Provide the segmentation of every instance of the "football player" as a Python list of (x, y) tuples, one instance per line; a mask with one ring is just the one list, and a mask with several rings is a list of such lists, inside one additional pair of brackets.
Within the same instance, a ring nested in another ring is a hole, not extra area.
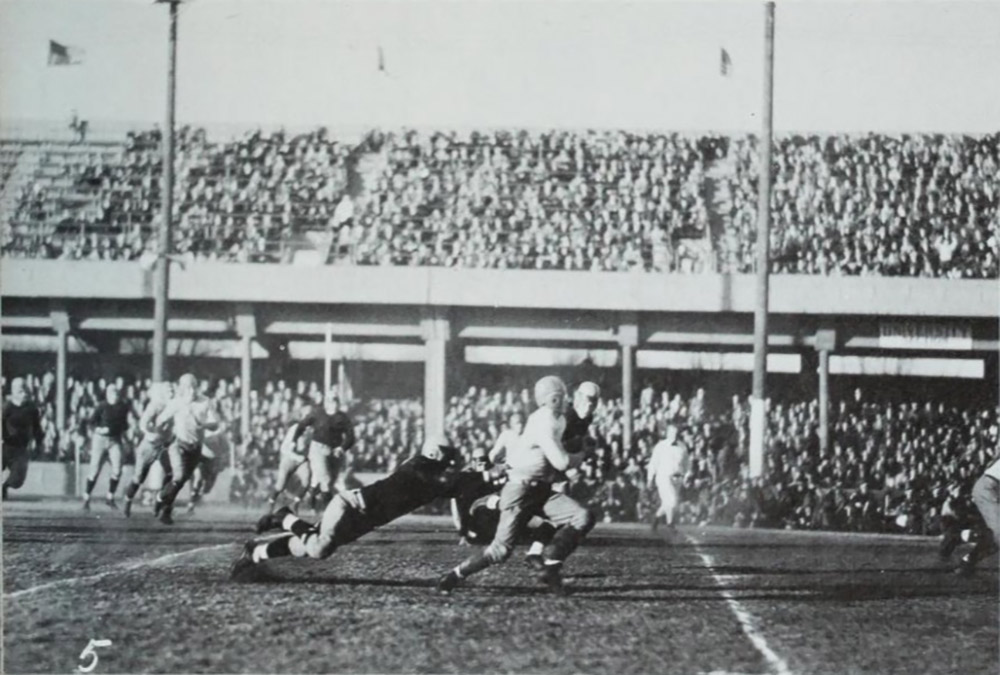
[(502, 489), (499, 502), (500, 516), (494, 537), (489, 546), (471, 556), (439, 578), (437, 586), (441, 592), (449, 593), (466, 578), (492, 565), (501, 564), (509, 558), (516, 540), (533, 517), (544, 517), (558, 529), (545, 549), (543, 569), (538, 578), (554, 593), (564, 593), (560, 568), (595, 524), (594, 514), (566, 494), (553, 490), (553, 483), (559, 480), (570, 464), (570, 456), (563, 446), (563, 436), (566, 429), (565, 405), (568, 394), (565, 384), (557, 376), (545, 376), (534, 385), (534, 396), (538, 409), (529, 416), (521, 437), (507, 459), (510, 469), (507, 482)]
[(90, 471), (86, 480), (82, 509), (90, 510), (91, 494), (105, 460), (109, 463), (111, 472), (109, 482), (108, 492), (105, 501), (108, 507), (117, 508), (114, 497), (122, 473), (123, 437), (128, 428), (129, 406), (120, 399), (118, 388), (113, 384), (108, 384), (105, 392), (106, 400), (97, 407), (91, 419), (92, 425)]
[(426, 440), (420, 453), (403, 462), (397, 469), (384, 478), (361, 488), (337, 493), (327, 506), (319, 523), (311, 523), (294, 515), (287, 506), (262, 517), (257, 525), (258, 533), (276, 529), (284, 530), (284, 535), (270, 541), (249, 540), (231, 567), (230, 577), (238, 581), (251, 580), (255, 568), (263, 560), (289, 556), (296, 557), (327, 558), (339, 547), (350, 543), (379, 527), (432, 502), (438, 498), (450, 498), (460, 493), (467, 481), (482, 478), (461, 470), (459, 451), (441, 435)]
[[(312, 434), (311, 428), (296, 438), (298, 421), (287, 430), (279, 451), (279, 462), (274, 489), (268, 500), (269, 506), (269, 512), (274, 512), (278, 498), (288, 485), (289, 478), (293, 475), (297, 477), (303, 489), (301, 494), (294, 496), (291, 508), (292, 512), (297, 512), (299, 504), (305, 496), (310, 491), (311, 479), (310, 467), (307, 454)], [(299, 421), (307, 416), (310, 411), (310, 406), (304, 403), (305, 398), (300, 399), (302, 417)]]
[(297, 442), (307, 429), (312, 429), (313, 436), (309, 446), (308, 457), (311, 479), (310, 492), (314, 501), (318, 493), (324, 508), (332, 499), (335, 482), (340, 491), (344, 491), (342, 481), (338, 481), (343, 463), (345, 452), (351, 449), (355, 442), (353, 423), (345, 412), (341, 410), (338, 395), (336, 389), (332, 389), (327, 393), (323, 407), (313, 407), (296, 426), (292, 442)]
[(677, 506), (679, 501), (678, 492), (682, 480), (689, 470), (689, 458), (687, 448), (678, 440), (679, 428), (673, 424), (664, 424), (663, 429), (663, 439), (654, 446), (647, 467), (647, 485), (649, 489), (656, 488), (660, 498), (660, 508), (653, 514), (651, 527), (654, 531), (657, 529), (659, 518), (663, 517), (669, 531), (673, 533)]
[(1000, 547), (1000, 459), (996, 459), (986, 470), (973, 486), (972, 499), (982, 518), (974, 548), (962, 558), (956, 573), (965, 576), (971, 575), (979, 562), (997, 552)]
[(16, 377), (11, 382), (10, 396), (3, 406), (2, 417), (3, 432), (2, 430), (3, 497), (6, 501), (8, 488), (20, 489), (26, 478), (29, 461), (29, 449), (33, 441), (36, 450), (42, 446), (43, 434), (38, 408), (29, 398), (24, 378)]
[(133, 498), (146, 480), (153, 465), (159, 461), (166, 472), (169, 468), (163, 451), (171, 440), (171, 429), (169, 424), (161, 428), (155, 426), (156, 418), (166, 407), (173, 395), (173, 385), (168, 382), (154, 383), (150, 389), (149, 400), (139, 419), (139, 427), (143, 435), (135, 454), (135, 467), (132, 480), (126, 490), (123, 512), (126, 517), (130, 517)]

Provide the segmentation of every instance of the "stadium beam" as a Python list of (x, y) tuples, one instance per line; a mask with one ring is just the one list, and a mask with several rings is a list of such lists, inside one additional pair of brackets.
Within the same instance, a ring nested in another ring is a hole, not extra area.
[(633, 428), (633, 417), (635, 354), (639, 339), (638, 317), (633, 313), (624, 317), (618, 329), (618, 343), (621, 349), (622, 377), (622, 397), (623, 407), (622, 411), (623, 443), (623, 449), (627, 453), (632, 446)]
[(818, 390), (819, 410), (819, 427), (818, 432), (820, 448), (824, 454), (829, 448), (829, 355), (834, 350), (836, 343), (836, 332), (832, 330), (818, 330), (815, 337), (815, 348), (819, 355), (818, 373), (819, 377)]
[(425, 353), (424, 378), (424, 430), (425, 438), (444, 433), (447, 395), (447, 347), (451, 336), (450, 321), (442, 308), (429, 308), (421, 321)]
[(152, 378), (154, 382), (164, 381), (166, 377), (165, 359), (166, 355), (170, 257), (171, 249), (171, 229), (173, 208), (175, 99), (176, 85), (177, 21), (179, 0), (155, 0), (169, 5), (168, 75), (166, 122), (163, 134), (163, 145), (162, 219), (158, 236), (158, 251), (154, 281), (154, 326), (152, 352)]
[(764, 466), (765, 394), (769, 277), (769, 235), (773, 122), (772, 118), (773, 106), (774, 18), (775, 2), (766, 2), (765, 7), (765, 39), (762, 132), (759, 149), (758, 210), (756, 261), (756, 301), (754, 319), (754, 363), (751, 402), (749, 463), (750, 477), (762, 476)]

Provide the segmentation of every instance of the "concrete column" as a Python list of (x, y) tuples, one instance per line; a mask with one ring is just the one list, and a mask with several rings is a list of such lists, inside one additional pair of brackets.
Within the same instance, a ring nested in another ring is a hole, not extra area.
[(447, 398), (447, 361), (448, 343), (450, 339), (450, 323), (445, 314), (438, 311), (428, 313), (420, 322), (425, 346), (424, 392), (424, 423), (425, 437), (445, 432), (445, 418)]
[[(256, 321), (252, 306), (246, 305), (240, 305), (237, 309), (235, 320), (236, 331), (241, 341), (240, 349), (241, 367), (241, 386), (240, 433), (241, 440), (244, 446), (249, 438), (251, 427), (250, 393), (252, 388), (252, 358), (253, 342), (257, 335)], [(235, 466), (235, 448), (232, 448), (230, 461), (231, 465)]]
[(53, 327), (57, 335), (56, 389), (56, 397), (55, 401), (57, 430), (61, 433), (65, 430), (67, 406), (67, 363), (68, 337), (70, 330), (70, 320), (67, 312), (62, 310), (53, 310), (50, 315)]
[(623, 450), (627, 453), (631, 451), (633, 435), (634, 364), (635, 350), (638, 344), (638, 325), (637, 318), (633, 315), (629, 315), (620, 325), (618, 331), (618, 342), (621, 348), (623, 417), (622, 421), (623, 431)]
[(821, 330), (816, 333), (815, 347), (819, 355), (818, 373), (819, 377), (818, 397), (819, 411), (818, 433), (821, 452), (825, 453), (829, 448), (829, 356), (836, 344), (836, 333), (832, 330)]

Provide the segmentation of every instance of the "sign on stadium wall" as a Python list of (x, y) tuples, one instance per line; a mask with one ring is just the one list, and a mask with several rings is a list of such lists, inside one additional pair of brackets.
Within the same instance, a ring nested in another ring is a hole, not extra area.
[(973, 339), (971, 325), (962, 323), (904, 320), (884, 320), (879, 323), (879, 347), (887, 349), (925, 349), (948, 350), (973, 350)]

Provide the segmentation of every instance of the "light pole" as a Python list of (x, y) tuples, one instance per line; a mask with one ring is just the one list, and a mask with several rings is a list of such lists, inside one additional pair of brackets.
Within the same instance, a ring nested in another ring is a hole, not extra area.
[(180, 0), (155, 0), (169, 5), (169, 39), (167, 107), (165, 128), (163, 134), (163, 189), (162, 220), (158, 234), (158, 254), (156, 262), (154, 281), (154, 322), (152, 352), (152, 378), (154, 382), (164, 381), (166, 377), (165, 361), (166, 355), (167, 328), (172, 214), (173, 210), (175, 98), (176, 81), (177, 27), (178, 7)]

